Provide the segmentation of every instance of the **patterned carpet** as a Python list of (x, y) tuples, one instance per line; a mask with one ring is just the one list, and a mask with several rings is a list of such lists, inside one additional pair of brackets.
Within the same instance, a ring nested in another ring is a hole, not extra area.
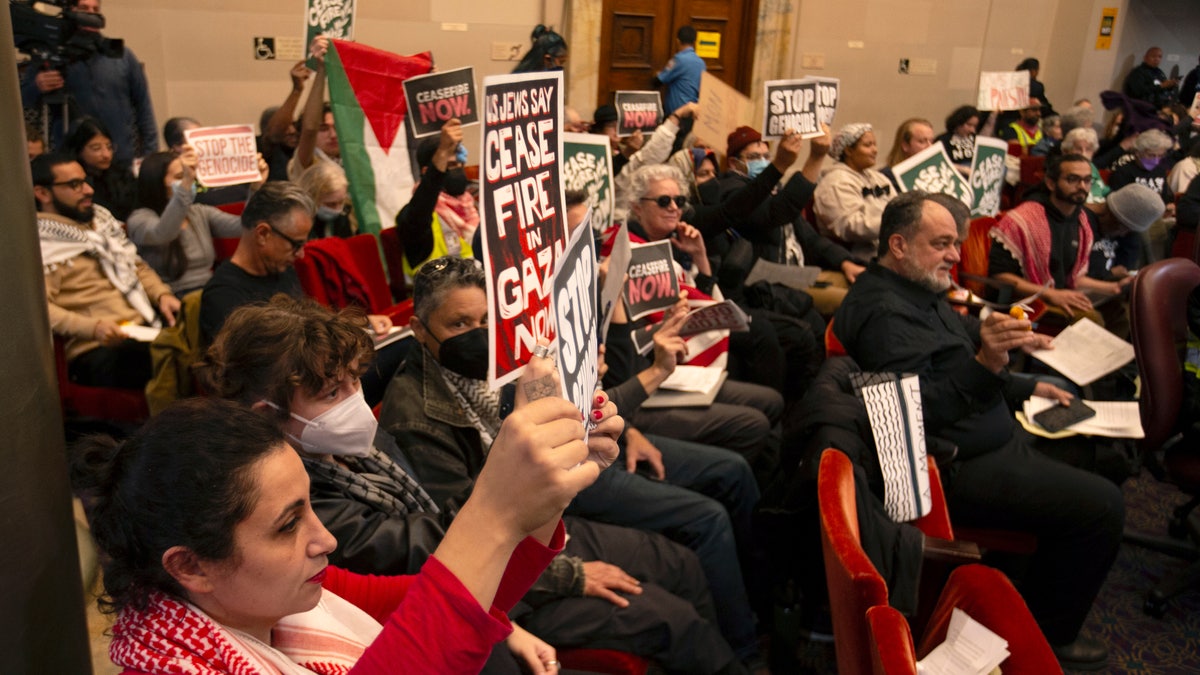
[[(1173, 675), (1200, 674), (1200, 589), (1190, 590), (1170, 601), (1163, 619), (1152, 618), (1142, 612), (1145, 595), (1165, 573), (1180, 568), (1185, 561), (1124, 542), (1116, 561), (1084, 627), (1084, 633), (1107, 644), (1110, 650), (1109, 667), (1101, 672), (1112, 675), (1133, 674)], [(1160, 483), (1146, 472), (1125, 482), (1122, 487), (1127, 507), (1127, 528), (1148, 534), (1164, 536), (1171, 511), (1187, 499), (1172, 486)], [(825, 675), (837, 673), (832, 643), (799, 641), (793, 642), (776, 635), (772, 642), (772, 664), (774, 673)]]

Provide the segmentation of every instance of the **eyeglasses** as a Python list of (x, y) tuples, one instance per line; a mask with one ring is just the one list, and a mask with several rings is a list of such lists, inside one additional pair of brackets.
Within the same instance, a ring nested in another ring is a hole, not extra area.
[(298, 255), (303, 248), (306, 242), (303, 240), (297, 240), (290, 237), (283, 233), (272, 224), (268, 223), (271, 232), (288, 242), (291, 246), (293, 255)]
[(662, 195), (657, 197), (643, 197), (638, 201), (649, 201), (654, 203), (661, 208), (668, 209), (672, 202), (680, 209), (684, 209), (688, 203), (687, 197), (682, 195), (673, 196), (667, 195)]
[(1093, 177), (1090, 175), (1086, 176), (1074, 175), (1066, 175), (1062, 177), (1068, 185), (1080, 185), (1082, 184), (1091, 185), (1093, 181)]
[(73, 191), (77, 192), (82, 190), (83, 186), (89, 184), (88, 180), (79, 178), (66, 181), (54, 182), (50, 184), (53, 186), (59, 186), (66, 187)]

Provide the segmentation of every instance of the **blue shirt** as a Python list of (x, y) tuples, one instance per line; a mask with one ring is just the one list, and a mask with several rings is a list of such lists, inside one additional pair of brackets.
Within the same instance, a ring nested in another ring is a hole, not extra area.
[(658, 80), (668, 86), (665, 103), (665, 114), (669, 114), (688, 102), (698, 102), (701, 73), (706, 72), (706, 63), (697, 55), (692, 47), (688, 46), (680, 50), (657, 76)]

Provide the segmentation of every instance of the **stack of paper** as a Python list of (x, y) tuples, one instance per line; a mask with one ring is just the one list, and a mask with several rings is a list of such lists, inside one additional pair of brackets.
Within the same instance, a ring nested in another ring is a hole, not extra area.
[[(1083, 400), (1086, 405), (1096, 411), (1095, 416), (1068, 427), (1062, 431), (1095, 436), (1138, 439), (1144, 438), (1144, 431), (1141, 423), (1138, 401), (1095, 401)], [(1057, 404), (1057, 400), (1034, 396), (1025, 402), (1023, 411), (1026, 420), (1036, 429), (1042, 428), (1032, 421), (1035, 415)]]
[(412, 329), (407, 326), (399, 326), (393, 325), (391, 329), (386, 333), (382, 334), (376, 334), (373, 330), (367, 329), (368, 334), (372, 336), (374, 344), (374, 348), (378, 350), (407, 337), (413, 335)]
[(1010, 654), (1007, 641), (972, 619), (962, 610), (955, 608), (950, 619), (946, 640), (917, 664), (918, 675), (986, 675), (996, 669)]
[(1035, 351), (1032, 355), (1081, 386), (1085, 386), (1123, 366), (1134, 358), (1134, 349), (1131, 344), (1117, 337), (1091, 320), (1084, 318), (1065, 329), (1052, 341), (1053, 349)]
[(642, 404), (642, 408), (687, 407), (704, 407), (711, 405), (727, 376), (723, 369), (703, 367), (679, 365), (671, 376), (660, 386), (658, 390)]

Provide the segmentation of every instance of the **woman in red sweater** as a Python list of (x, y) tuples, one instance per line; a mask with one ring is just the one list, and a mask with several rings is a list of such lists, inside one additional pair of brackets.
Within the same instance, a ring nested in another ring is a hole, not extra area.
[[(300, 459), (272, 421), (237, 404), (209, 399), (187, 400), (160, 414), (124, 443), (92, 439), (81, 446), (73, 462), (72, 479), (85, 504), (92, 530), (104, 556), (104, 609), (119, 612), (109, 656), (129, 674), (187, 673), (470, 673), (479, 671), (495, 644), (512, 630), (505, 615), (563, 544), (560, 513), (577, 492), (594, 481), (601, 467), (616, 457), (615, 439), (623, 425), (611, 403), (604, 404), (600, 433), (585, 445), (579, 411), (563, 399), (546, 398), (523, 404), (504, 422), (474, 492), (419, 575), (400, 577), (361, 576), (327, 566), (326, 557), (337, 544), (308, 505), (308, 478)], [(552, 375), (550, 359), (535, 359), (525, 377), (535, 380)]]

